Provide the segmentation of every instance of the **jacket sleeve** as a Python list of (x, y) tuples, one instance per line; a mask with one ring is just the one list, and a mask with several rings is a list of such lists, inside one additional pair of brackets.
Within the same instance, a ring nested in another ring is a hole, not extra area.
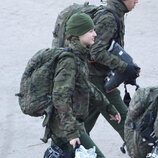
[(116, 31), (117, 31), (117, 24), (113, 15), (110, 15), (113, 13), (107, 13), (107, 15), (100, 16), (97, 20), (97, 22), (95, 26), (96, 28), (97, 35), (96, 40), (92, 47), (90, 52), (92, 60), (93, 60), (99, 63), (109, 67), (111, 69), (116, 69), (123, 72), (125, 69), (127, 65), (127, 63), (126, 63), (120, 59), (120, 58), (115, 55), (111, 54), (108, 50), (109, 45), (114, 36)]
[(73, 57), (68, 57), (64, 56), (66, 57), (62, 57), (58, 62), (56, 69), (54, 80), (53, 94), (52, 94), (54, 106), (56, 108), (58, 115), (60, 123), (59, 124), (60, 127), (59, 127), (66, 135), (68, 140), (78, 137), (79, 137), (79, 132), (76, 127), (76, 123), (77, 123), (76, 119), (73, 115), (72, 106), (72, 96), (74, 92), (75, 87), (75, 83), (76, 67), (75, 62)]
[(102, 110), (100, 111), (105, 111), (110, 114), (115, 115), (118, 113), (117, 109), (112, 105), (111, 105), (109, 101), (106, 97), (93, 83), (89, 82), (90, 92), (90, 102), (94, 104), (96, 106), (100, 106), (98, 107)]

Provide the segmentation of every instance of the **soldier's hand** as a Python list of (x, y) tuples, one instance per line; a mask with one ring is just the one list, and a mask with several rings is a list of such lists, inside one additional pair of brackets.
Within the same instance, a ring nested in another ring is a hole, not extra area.
[(121, 121), (121, 118), (120, 113), (115, 114), (117, 115), (113, 115), (109, 114), (110, 118), (110, 120), (113, 120), (118, 122), (118, 125)]
[(69, 142), (71, 146), (72, 144), (73, 148), (75, 148), (77, 144), (80, 145), (81, 143), (80, 144), (80, 139), (78, 138), (74, 138), (73, 140), (72, 138)]

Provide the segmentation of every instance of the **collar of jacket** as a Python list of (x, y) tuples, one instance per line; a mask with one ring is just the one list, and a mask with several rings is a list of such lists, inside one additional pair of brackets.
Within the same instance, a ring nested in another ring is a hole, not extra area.
[(70, 42), (69, 47), (72, 48), (73, 52), (80, 58), (83, 60), (87, 60), (88, 52), (89, 54), (89, 49), (84, 47), (81, 45), (79, 40), (74, 40)]
[(126, 6), (122, 1), (123, 0), (107, 0), (107, 7), (115, 11), (119, 17), (123, 17), (125, 14), (125, 13), (129, 12), (129, 11)]

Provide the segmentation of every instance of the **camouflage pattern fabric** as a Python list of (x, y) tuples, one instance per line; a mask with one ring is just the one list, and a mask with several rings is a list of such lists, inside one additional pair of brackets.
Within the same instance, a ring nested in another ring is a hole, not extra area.
[(22, 76), (20, 86), (20, 92), (15, 95), (19, 96), (19, 104), (21, 109), (24, 114), (27, 114), (31, 116), (42, 116), (47, 110), (45, 109), (51, 109), (52, 105), (53, 105), (52, 101), (51, 94), (53, 83), (53, 79), (54, 71), (56, 63), (56, 60), (60, 54), (63, 50), (54, 48), (55, 49), (46, 48), (48, 49), (43, 49), (38, 51), (29, 61)]
[[(93, 20), (95, 25), (95, 29), (97, 34), (96, 40), (90, 51), (91, 57), (91, 58), (97, 62), (97, 64), (91, 64), (89, 68), (90, 68), (90, 75), (92, 75), (97, 76), (95, 75), (106, 77), (107, 73), (112, 69), (116, 69), (120, 71), (124, 71), (127, 65), (126, 63), (122, 61), (119, 57), (116, 56), (111, 54), (107, 51), (113, 39), (117, 42), (123, 47), (124, 45), (124, 35), (125, 31), (124, 20), (124, 16), (128, 11), (126, 7), (120, 1), (116, 0), (111, 0), (107, 2), (107, 8), (115, 11), (115, 12), (119, 18), (120, 25), (120, 32), (117, 32), (117, 23), (113, 14), (109, 12), (104, 13), (106, 14), (101, 13), (104, 11), (97, 12)], [(120, 34), (119, 35), (117, 39), (115, 39), (115, 34), (116, 32)], [(101, 16), (99, 15), (102, 14)]]
[[(93, 98), (94, 97), (91, 97), (90, 102), (90, 109), (89, 109), (91, 112), (88, 117), (86, 123), (86, 129), (88, 133), (90, 132), (94, 125), (100, 113), (104, 116), (107, 121), (113, 126), (115, 130), (117, 130), (123, 140), (124, 138), (124, 122), (126, 117), (127, 109), (126, 105), (123, 102), (121, 98), (119, 90), (114, 91), (109, 94), (105, 93), (104, 86), (105, 79), (111, 70), (112, 69), (117, 69), (120, 71), (124, 71), (127, 65), (125, 62), (120, 60), (117, 56), (110, 54), (107, 50), (110, 44), (113, 39), (117, 42), (123, 47), (124, 43), (124, 34), (125, 30), (124, 25), (124, 16), (128, 11), (126, 7), (121, 1), (115, 0), (109, 0), (111, 1), (107, 1), (107, 8), (116, 12), (117, 17), (119, 17), (120, 27), (120, 28), (118, 32), (117, 23), (114, 16), (111, 12), (103, 12), (104, 10), (104, 6), (99, 6), (96, 10), (90, 9), (90, 12), (93, 13), (92, 17), (94, 21), (96, 28), (97, 35), (95, 44), (91, 47), (90, 52), (91, 55), (90, 60), (94, 60), (95, 62), (88, 64), (90, 76), (90, 81), (102, 91), (108, 99), (110, 102), (110, 104), (113, 104), (120, 114), (122, 119), (120, 124), (110, 120), (109, 114), (105, 111), (106, 107), (106, 104), (100, 104), (100, 106), (95, 106), (96, 104)], [(60, 23), (62, 19), (59, 18), (59, 21), (57, 21), (58, 25), (55, 26), (54, 37), (55, 38), (63, 37), (63, 35), (57, 37), (57, 33), (63, 26)], [(56, 46), (62, 46), (60, 45), (61, 43), (59, 39), (55, 40), (54, 38), (53, 43), (53, 47)], [(118, 34), (117, 39), (115, 35), (115, 34), (117, 33)], [(63, 31), (61, 31), (64, 35), (63, 29), (61, 29)], [(66, 45), (67, 47), (67, 43), (66, 41)]]
[[(131, 158), (145, 158), (147, 154), (147, 153), (151, 152), (152, 148), (153, 147), (149, 146), (147, 142), (143, 140), (139, 132), (135, 129), (138, 124), (140, 124), (141, 121), (144, 113), (148, 110), (150, 106), (154, 104), (157, 109), (158, 90), (158, 87), (148, 87), (146, 88), (139, 88), (135, 93), (130, 103), (129, 109), (127, 115), (127, 117), (125, 123), (125, 140), (128, 153)], [(154, 131), (157, 137), (158, 133), (157, 118), (156, 119), (154, 125)], [(134, 124), (136, 126), (133, 126), (133, 122)]]
[[(55, 109), (55, 113), (52, 117), (50, 121), (50, 125), (52, 137), (53, 140), (59, 138), (66, 142), (72, 139), (80, 136), (80, 134), (85, 133), (84, 125), (84, 121), (88, 114), (89, 106), (89, 95), (96, 97), (95, 101), (97, 107), (103, 100), (105, 106), (110, 104), (109, 103), (104, 95), (93, 85), (89, 82), (88, 77), (88, 72), (89, 72), (87, 64), (87, 55), (88, 49), (84, 48), (80, 45), (78, 40), (71, 43), (71, 47), (74, 53), (74, 57), (66, 57), (63, 52), (61, 56), (60, 56), (55, 73), (54, 82), (54, 86), (52, 96), (53, 94), (53, 101)], [(117, 112), (114, 107), (111, 111), (115, 111), (115, 115)], [(108, 106), (107, 107), (108, 112)]]
[[(108, 0), (107, 3), (107, 8), (114, 11), (119, 19), (119, 25), (120, 27), (119, 32), (117, 26), (118, 26), (114, 16), (111, 12), (107, 12), (103, 13), (103, 10), (98, 11), (93, 19), (95, 26), (97, 35), (95, 43), (93, 45), (90, 50), (90, 60), (94, 60), (96, 62), (89, 62), (88, 67), (89, 67), (90, 75), (90, 81), (98, 87), (104, 94), (110, 102), (110, 103), (114, 105), (115, 107), (119, 112), (122, 118), (120, 124), (118, 124), (115, 122), (110, 120), (109, 116), (104, 110), (103, 112), (104, 106), (100, 108), (96, 108), (94, 103), (95, 102), (91, 101), (90, 105), (90, 111), (93, 111), (93, 113), (91, 112), (86, 122), (86, 128), (88, 132), (90, 132), (94, 125), (100, 113), (103, 115), (103, 116), (112, 126), (120, 135), (123, 140), (124, 138), (124, 122), (126, 118), (127, 108), (122, 99), (120, 95), (120, 92), (117, 88), (116, 90), (109, 93), (106, 93), (104, 87), (106, 80), (105, 78), (108, 76), (112, 69), (116, 69), (123, 72), (126, 68), (127, 64), (118, 57), (114, 55), (111, 54), (107, 51), (112, 40), (114, 40), (119, 43), (123, 48), (124, 44), (124, 35), (125, 31), (124, 20), (124, 16), (128, 11), (126, 7), (121, 1), (115, 0)], [(118, 34), (118, 36), (115, 35)]]

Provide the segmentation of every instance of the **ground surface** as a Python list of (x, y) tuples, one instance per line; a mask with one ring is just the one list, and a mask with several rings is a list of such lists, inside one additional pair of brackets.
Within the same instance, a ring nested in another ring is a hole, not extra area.
[[(0, 76), (0, 158), (4, 157), (7, 158), (42, 158), (43, 153), (49, 144), (42, 144), (39, 138), (43, 136), (43, 129), (41, 126), (42, 119), (38, 118), (32, 118), (22, 114), (19, 108), (18, 101), (14, 94), (18, 92), (20, 79), (23, 71), (28, 60), (37, 50), (51, 46), (52, 30), (56, 18), (60, 10), (73, 3), (73, 0), (57, 0), (59, 1), (51, 0), (29, 0), (25, 1), (19, 0), (6, 0), (4, 1), (0, 0)], [(133, 11), (126, 16), (125, 20), (126, 26), (125, 49), (132, 55), (136, 62), (141, 68), (141, 75), (138, 81), (141, 87), (148, 86), (158, 85), (158, 70), (157, 66), (158, 60), (158, 20), (158, 5), (157, 0), (142, 0)], [(122, 157), (126, 158), (129, 156), (121, 154), (119, 148), (122, 142), (118, 135), (108, 124), (101, 116), (91, 134), (91, 136), (105, 154), (107, 158), (117, 158)], [(94, 0), (89, 0), (93, 4), (100, 4)], [(134, 89), (133, 87), (129, 87), (132, 95)], [(81, 3), (85, 0), (76, 0), (75, 2)], [(123, 88), (121, 85), (120, 88), (123, 96)]]

